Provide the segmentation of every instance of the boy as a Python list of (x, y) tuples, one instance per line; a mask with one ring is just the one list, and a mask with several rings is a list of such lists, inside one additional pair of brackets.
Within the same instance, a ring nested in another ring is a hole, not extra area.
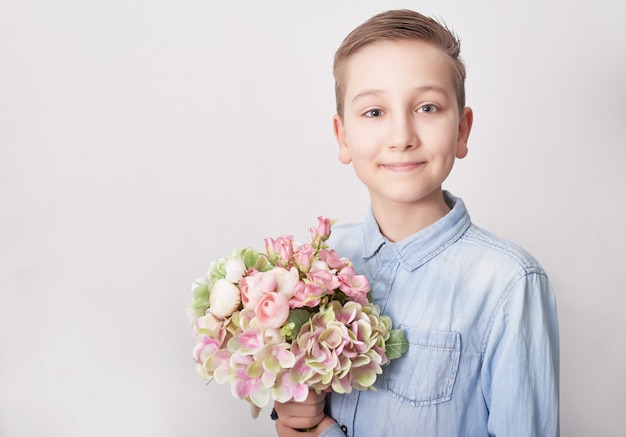
[[(371, 209), (363, 224), (335, 226), (330, 242), (341, 255), (352, 259), (356, 270), (369, 276), (374, 300), (406, 334), (410, 350), (386, 367), (375, 383), (376, 391), (357, 391), (344, 395), (311, 393), (304, 403), (275, 404), (279, 437), (304, 435), (366, 437), (391, 436), (558, 436), (558, 326), (553, 292), (545, 272), (527, 252), (474, 226), (462, 201), (441, 188), (456, 159), (465, 157), (472, 120), (472, 109), (465, 107), (464, 90), (465, 69), (459, 57), (459, 41), (440, 23), (412, 11), (398, 10), (376, 15), (349, 34), (336, 53), (334, 68), (338, 112), (333, 121), (341, 162), (352, 164), (357, 175), (370, 191)], [(296, 429), (316, 427), (304, 434)]]

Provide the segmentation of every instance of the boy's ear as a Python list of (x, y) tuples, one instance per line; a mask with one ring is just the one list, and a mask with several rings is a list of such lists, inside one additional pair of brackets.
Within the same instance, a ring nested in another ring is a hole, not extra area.
[(348, 164), (351, 162), (351, 158), (348, 146), (346, 142), (345, 130), (343, 122), (340, 116), (337, 113), (333, 118), (333, 128), (335, 136), (339, 146), (339, 160), (344, 164)]
[(473, 121), (473, 112), (471, 108), (468, 107), (464, 108), (459, 121), (456, 153), (456, 157), (460, 159), (465, 157), (468, 152), (468, 140), (472, 125)]

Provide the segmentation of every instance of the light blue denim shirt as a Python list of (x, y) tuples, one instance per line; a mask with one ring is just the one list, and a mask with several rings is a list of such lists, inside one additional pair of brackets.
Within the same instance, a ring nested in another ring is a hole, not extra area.
[(349, 437), (400, 437), (415, 436), (436, 437), (489, 436), (551, 437), (559, 435), (559, 354), (558, 325), (554, 294), (546, 274), (534, 258), (522, 249), (473, 225), (463, 201), (444, 191), (445, 199), (452, 209), (446, 216), (427, 228), (399, 242), (389, 242), (380, 232), (371, 211), (362, 225), (334, 225), (329, 245), (352, 260), (358, 273), (366, 274), (370, 280), (374, 300), (399, 328), (403, 329), (409, 342), (408, 352), (385, 368), (375, 383), (376, 391), (357, 391), (344, 395), (333, 393), (327, 398), (327, 412), (338, 422), (322, 433), (323, 437), (344, 436), (341, 425)]

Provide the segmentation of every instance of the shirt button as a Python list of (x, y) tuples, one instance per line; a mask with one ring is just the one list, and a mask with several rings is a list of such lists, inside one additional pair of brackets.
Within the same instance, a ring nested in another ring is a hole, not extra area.
[(346, 425), (341, 425), (340, 428), (344, 433), (345, 434), (347, 435), (348, 429)]

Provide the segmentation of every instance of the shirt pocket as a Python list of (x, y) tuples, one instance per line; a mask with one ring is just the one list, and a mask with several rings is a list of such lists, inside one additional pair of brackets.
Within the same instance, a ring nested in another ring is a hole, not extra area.
[(399, 358), (391, 361), (384, 378), (386, 390), (395, 397), (410, 405), (417, 406), (433, 405), (450, 400), (459, 364), (461, 343), (460, 333), (417, 329), (404, 325), (398, 327), (404, 331), (409, 344), (408, 351)]

